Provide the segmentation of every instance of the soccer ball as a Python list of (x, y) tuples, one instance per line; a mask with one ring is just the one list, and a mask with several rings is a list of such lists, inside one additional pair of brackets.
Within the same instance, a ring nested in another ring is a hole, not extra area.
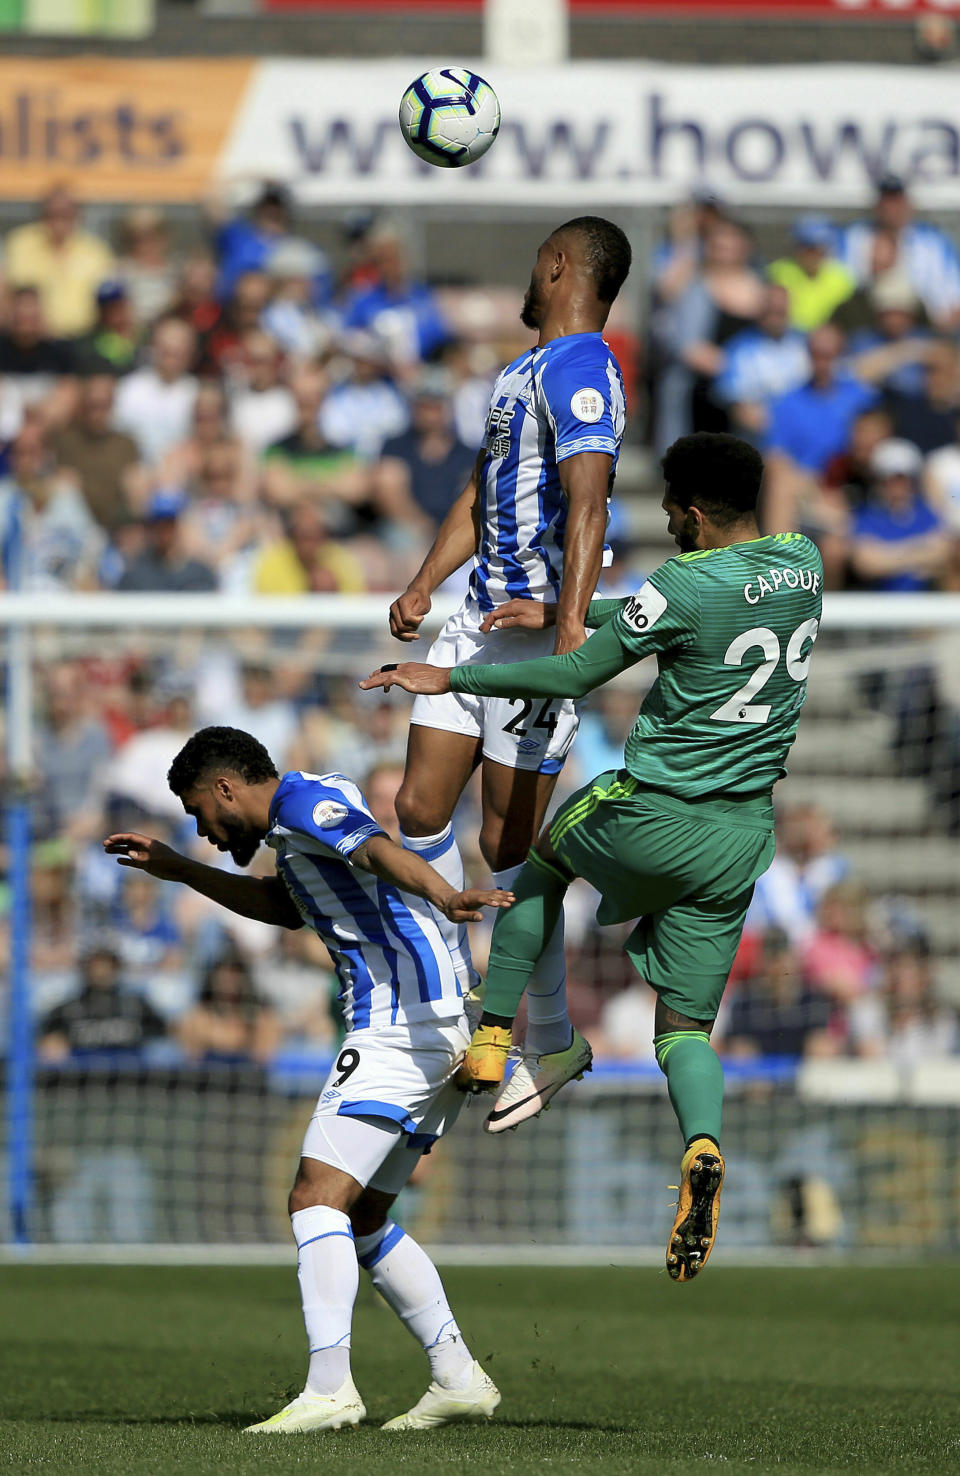
[(400, 127), (408, 145), (422, 159), (441, 168), (457, 168), (476, 161), (488, 150), (496, 137), (500, 124), (500, 105), (493, 88), (478, 75), (464, 68), (445, 68), (428, 71), (419, 77), (407, 88), (401, 100), (399, 112)]

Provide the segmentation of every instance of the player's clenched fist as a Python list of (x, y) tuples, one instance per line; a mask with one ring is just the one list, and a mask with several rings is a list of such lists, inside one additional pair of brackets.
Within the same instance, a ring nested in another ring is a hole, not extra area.
[(429, 595), (414, 589), (409, 589), (390, 606), (389, 618), (390, 632), (396, 639), (407, 642), (419, 639), (419, 626), (432, 607)]
[(410, 663), (389, 664), (379, 669), (358, 684), (361, 689), (367, 690), (380, 687), (387, 691), (395, 684), (409, 692), (420, 695), (440, 695), (450, 691), (450, 669), (409, 662)]

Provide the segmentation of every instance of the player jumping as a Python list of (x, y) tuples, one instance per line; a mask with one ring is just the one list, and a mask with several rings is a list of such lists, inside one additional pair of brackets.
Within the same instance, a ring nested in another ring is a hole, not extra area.
[[(463, 1066), (474, 1090), (493, 1090), (503, 1077), (514, 1016), (532, 968), (549, 937), (571, 880), (583, 876), (602, 894), (596, 921), (604, 925), (641, 918), (625, 946), (639, 973), (657, 992), (654, 1046), (685, 1141), (678, 1207), (667, 1251), (667, 1269), (673, 1280), (689, 1281), (704, 1267), (714, 1244), (724, 1170), (720, 1144), (723, 1072), (709, 1039), (757, 878), (769, 867), (774, 851), (772, 792), (795, 736), (821, 611), (822, 562), (815, 544), (797, 532), (760, 537), (755, 514), (763, 471), (761, 457), (749, 444), (729, 435), (699, 434), (679, 439), (664, 456), (664, 512), (681, 553), (660, 567), (630, 600), (592, 602), (587, 622), (601, 627), (574, 653), (507, 666), (460, 665), (448, 671), (410, 663), (369, 677), (362, 687), (401, 685), (411, 692), (582, 696), (652, 653), (660, 669), (626, 744), (624, 770), (603, 773), (573, 796), (544, 831), (515, 883), (516, 904), (494, 927), (484, 1012)], [(500, 617), (526, 623), (550, 619), (550, 609), (514, 604), (501, 608)]]
[(180, 881), (240, 915), (288, 928), (312, 925), (334, 958), (348, 1032), (306, 1132), (298, 1173), (289, 1202), (310, 1358), (305, 1390), (281, 1411), (248, 1430), (255, 1433), (286, 1434), (356, 1425), (366, 1412), (350, 1371), (351, 1324), (360, 1266), (428, 1354), (433, 1382), (416, 1406), (383, 1426), (391, 1430), (427, 1429), (456, 1420), (489, 1418), (500, 1401), (499, 1392), (466, 1347), (435, 1267), (418, 1244), (388, 1217), (388, 1210), (422, 1155), (454, 1123), (464, 1096), (451, 1081), (469, 1036), (460, 987), (433, 909), (457, 925), (476, 918), (480, 906), (506, 907), (513, 898), (506, 891), (455, 890), (418, 855), (396, 846), (374, 820), (358, 787), (343, 775), (287, 773), (281, 779), (263, 745), (245, 731), (209, 726), (189, 739), (169, 769), (169, 786), (196, 820), (198, 833), (246, 867), (264, 840), (276, 853), (276, 874), (268, 878), (244, 877), (196, 862), (139, 833), (113, 834), (104, 843), (107, 853), (160, 879)]
[[(501, 663), (576, 650), (586, 638), (584, 619), (604, 560), (608, 506), (624, 427), (625, 403), (621, 371), (600, 334), (632, 261), (629, 243), (620, 228), (599, 217), (580, 217), (561, 226), (540, 247), (520, 316), (527, 327), (539, 330), (538, 343), (503, 370), (492, 391), (485, 440), (469, 484), (451, 508), (417, 576), (390, 609), (390, 629), (401, 642), (415, 641), (436, 588), (470, 558), (474, 563), (467, 598), (429, 650), (433, 664)], [(404, 846), (426, 857), (456, 889), (463, 886), (463, 863), (450, 825), (454, 809), (471, 774), (482, 765), (482, 824), (479, 846), (498, 886), (511, 887), (539, 826), (579, 723), (575, 704), (561, 694), (516, 692), (490, 697), (448, 690), (419, 697), (413, 706), (405, 778), (396, 802)], [(562, 920), (559, 910), (554, 930), (528, 983), (528, 1029), (523, 1053), (484, 1126), (499, 1132), (535, 1114), (561, 1085), (590, 1067), (590, 1045), (570, 1027), (565, 996)], [(555, 632), (539, 622), (501, 621), (499, 606), (514, 600), (555, 606)], [(465, 929), (450, 926), (446, 935), (465, 993), (474, 983)]]

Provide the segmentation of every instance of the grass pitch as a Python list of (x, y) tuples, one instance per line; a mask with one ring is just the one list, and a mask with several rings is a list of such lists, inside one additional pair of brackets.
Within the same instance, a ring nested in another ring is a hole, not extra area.
[(241, 1426), (272, 1412), (301, 1386), (305, 1354), (294, 1272), (273, 1269), (7, 1267), (0, 1269), (0, 1468), (131, 1476), (334, 1471), (339, 1476), (415, 1476), (457, 1469), (489, 1476), (530, 1472), (687, 1473), (927, 1472), (960, 1471), (960, 1403), (958, 1399), (960, 1268), (747, 1271), (713, 1267), (693, 1286), (676, 1286), (653, 1269), (450, 1269), (445, 1277), (455, 1309), (475, 1352), (502, 1389), (503, 1403), (493, 1424), (410, 1435), (380, 1433), (379, 1423), (409, 1407), (427, 1385), (427, 1361), (387, 1309), (370, 1295), (360, 1298), (354, 1336), (354, 1372), (368, 1408), (368, 1422), (356, 1432), (280, 1438), (243, 1436)]

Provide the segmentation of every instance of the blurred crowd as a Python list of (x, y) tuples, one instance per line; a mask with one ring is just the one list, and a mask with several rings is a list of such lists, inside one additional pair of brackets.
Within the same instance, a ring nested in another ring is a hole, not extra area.
[(907, 591), (960, 588), (960, 253), (952, 237), (933, 224), (917, 221), (907, 187), (899, 176), (881, 177), (870, 217), (841, 227), (816, 214), (794, 220), (782, 254), (764, 263), (750, 231), (708, 190), (676, 210), (651, 268), (653, 298), (648, 357), (651, 436), (659, 452), (690, 430), (729, 430), (752, 440), (764, 452), (767, 468), (764, 505), (765, 532), (800, 529), (815, 539), (823, 552), (827, 587)]
[[(466, 481), (482, 438), (487, 397), (498, 367), (530, 342), (518, 319), (521, 291), (434, 289), (415, 275), (409, 244), (395, 222), (372, 215), (346, 221), (335, 261), (307, 237), (284, 190), (269, 185), (239, 214), (210, 205), (201, 242), (185, 249), (161, 212), (141, 207), (119, 218), (115, 240), (90, 233), (69, 190), (51, 191), (34, 221), (9, 231), (3, 244), (0, 326), (0, 571), (4, 582), (35, 591), (113, 589), (123, 592), (384, 593), (384, 605), (416, 568), (450, 502)], [(345, 633), (246, 630), (200, 641), (187, 630), (127, 644), (58, 641), (39, 655), (33, 877), (35, 1001), (41, 1057), (52, 1064), (93, 1051), (143, 1051), (153, 1058), (268, 1062), (280, 1049), (332, 1049), (340, 1032), (331, 962), (316, 938), (231, 918), (195, 895), (119, 867), (99, 849), (108, 831), (140, 829), (209, 859), (166, 787), (166, 767), (187, 736), (205, 722), (229, 723), (255, 733), (281, 768), (346, 772), (362, 783), (381, 825), (394, 834), (409, 707), (354, 688), (370, 639)], [(648, 325), (618, 343), (634, 393), (628, 434), (659, 449), (690, 429), (731, 429), (757, 442), (767, 458), (766, 530), (799, 526), (821, 544), (829, 586), (897, 591), (957, 587), (960, 576), (960, 254), (939, 228), (916, 221), (902, 181), (883, 178), (871, 217), (844, 228), (804, 215), (766, 266), (749, 231), (709, 192), (676, 210), (648, 270), (653, 303)], [(784, 811), (776, 863), (760, 885), (716, 1038), (732, 1056), (881, 1055), (905, 1062), (960, 1050), (955, 1013), (938, 1002), (929, 943), (920, 929), (859, 887), (818, 810)], [(617, 933), (597, 930), (587, 887), (571, 890), (566, 923), (573, 1015), (606, 1054), (650, 1060), (653, 996), (632, 972)], [(614, 688), (595, 695), (561, 782), (561, 795), (622, 760), (622, 744), (636, 714), (637, 693)], [(954, 707), (916, 683), (898, 691), (898, 718), (914, 723), (921, 708), (937, 773), (960, 774)], [(634, 588), (650, 552), (632, 543), (630, 518), (615, 522), (610, 594)], [(476, 794), (468, 792), (456, 823), (472, 881), (482, 882)], [(624, 481), (618, 502), (659, 493)], [(0, 883), (0, 929), (8, 928), (7, 894)], [(487, 934), (477, 929), (475, 950), (482, 965)]]

